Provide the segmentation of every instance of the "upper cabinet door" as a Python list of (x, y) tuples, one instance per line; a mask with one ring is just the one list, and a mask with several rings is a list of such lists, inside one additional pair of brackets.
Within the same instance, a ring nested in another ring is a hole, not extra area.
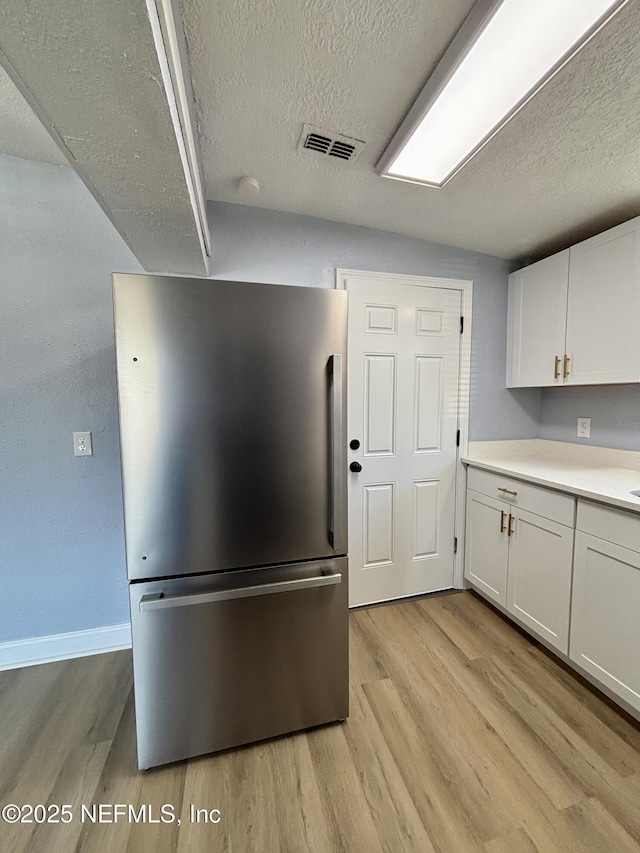
[(565, 325), (569, 271), (569, 249), (515, 272), (509, 278), (509, 311), (508, 332), (507, 387), (547, 386), (562, 385), (565, 347)]
[(640, 381), (640, 230), (640, 219), (634, 219), (570, 248), (569, 296), (568, 300), (566, 352), (568, 358), (566, 383), (575, 385), (634, 382)]

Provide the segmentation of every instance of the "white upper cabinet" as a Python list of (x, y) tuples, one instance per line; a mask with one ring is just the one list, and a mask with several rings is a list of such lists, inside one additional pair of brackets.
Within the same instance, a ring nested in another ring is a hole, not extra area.
[(509, 306), (508, 349), (511, 354), (508, 364), (507, 387), (549, 386), (563, 384), (567, 296), (569, 275), (569, 249), (511, 274), (509, 281)]
[(640, 382), (640, 217), (607, 231), (555, 255), (512, 274), (509, 280), (509, 310), (507, 376), (507, 387), (604, 384)]
[(567, 319), (566, 352), (569, 358), (567, 385), (640, 382), (640, 219), (634, 219), (579, 244), (570, 250), (569, 291)]

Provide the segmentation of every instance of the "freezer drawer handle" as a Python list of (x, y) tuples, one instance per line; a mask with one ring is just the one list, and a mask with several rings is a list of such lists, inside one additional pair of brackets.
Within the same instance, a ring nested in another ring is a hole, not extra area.
[(331, 358), (332, 376), (332, 406), (331, 429), (332, 459), (332, 470), (331, 519), (329, 533), (329, 541), (336, 553), (346, 553), (346, 534), (344, 522), (345, 506), (345, 496), (343, 492), (344, 463), (343, 456), (343, 367), (341, 354), (333, 354)]
[(341, 572), (325, 575), (251, 586), (225, 590), (214, 592), (167, 596), (162, 593), (145, 595), (141, 598), (138, 610), (142, 611), (211, 603), (242, 598), (256, 597), (265, 595), (332, 585), (340, 584), (342, 580)]

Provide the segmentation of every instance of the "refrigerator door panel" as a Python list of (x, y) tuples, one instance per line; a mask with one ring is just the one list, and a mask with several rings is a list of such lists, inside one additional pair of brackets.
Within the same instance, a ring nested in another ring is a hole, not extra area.
[(346, 488), (344, 399), (346, 378), (346, 292), (321, 289), (160, 276), (114, 275), (115, 328), (128, 572), (132, 580), (298, 561), (346, 554)]
[(138, 763), (142, 769), (342, 719), (348, 715), (348, 566), (346, 557), (300, 564), (130, 584), (138, 751)]

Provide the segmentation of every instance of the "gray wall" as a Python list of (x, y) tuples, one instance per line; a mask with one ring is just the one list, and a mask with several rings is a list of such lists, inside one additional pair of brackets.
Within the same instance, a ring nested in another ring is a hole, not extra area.
[(214, 278), (335, 287), (335, 267), (474, 280), (470, 440), (537, 437), (540, 412), (540, 391), (536, 389), (505, 390), (507, 283), (510, 263), (497, 258), (385, 232), (251, 207), (221, 203), (210, 203), (209, 214), (214, 260), (211, 272)]
[[(140, 271), (138, 263), (75, 173), (69, 168), (0, 156), (0, 471), (0, 641), (120, 623), (128, 620), (124, 555), (114, 365), (112, 308), (110, 275), (113, 270)], [(93, 431), (94, 457), (73, 458), (71, 432), (75, 430)]]
[[(542, 393), (539, 438), (584, 444), (589, 444), (636, 451), (640, 449), (640, 385), (612, 385), (595, 387), (567, 387), (544, 389)], [(587, 440), (576, 438), (576, 421), (578, 417), (591, 417), (591, 438)]]

